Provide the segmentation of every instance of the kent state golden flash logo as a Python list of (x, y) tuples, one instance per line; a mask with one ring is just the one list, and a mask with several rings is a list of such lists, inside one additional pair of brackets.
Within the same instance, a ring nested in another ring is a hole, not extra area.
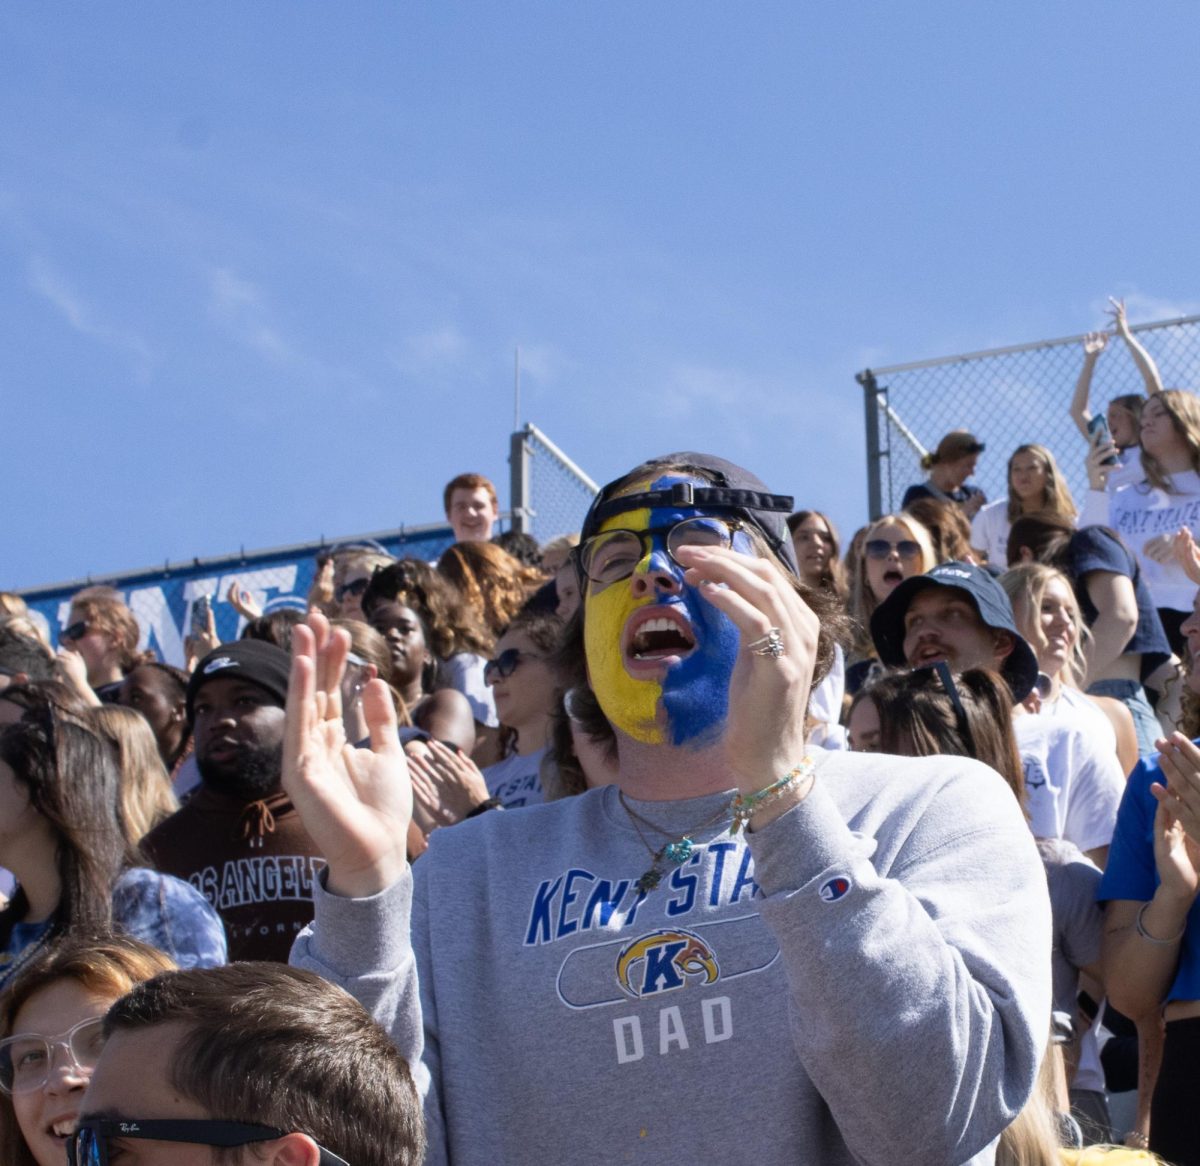
[(716, 957), (703, 940), (688, 931), (663, 929), (638, 938), (621, 951), (616, 962), (617, 978), (624, 991), (634, 998), (638, 998), (683, 987), (690, 982), (707, 985), (716, 982), (720, 974)]

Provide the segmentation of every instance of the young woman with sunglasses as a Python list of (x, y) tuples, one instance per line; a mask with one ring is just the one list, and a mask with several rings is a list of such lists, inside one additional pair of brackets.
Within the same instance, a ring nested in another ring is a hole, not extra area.
[[(215, 911), (196, 889), (176, 878), (145, 868), (126, 834), (120, 808), (120, 774), (114, 752), (97, 732), (26, 688), (20, 718), (0, 728), (0, 863), (17, 877), (18, 889), (0, 916), (0, 988), (46, 944), (76, 929), (104, 930), (117, 927), (164, 950), (183, 966), (205, 966), (224, 963), (227, 957), (225, 930)], [(0, 704), (13, 704), (10, 687)]]
[(140, 663), (154, 656), (138, 651), (140, 629), (132, 613), (114, 589), (97, 586), (80, 591), (73, 597), (66, 625), (58, 634), (64, 678), (81, 689), (81, 694), (87, 697), (89, 687), (98, 702), (116, 702), (124, 676)]
[(485, 680), (492, 688), (503, 734), (509, 749), (503, 760), (482, 770), (490, 795), (507, 809), (543, 801), (540, 767), (548, 745), (554, 715), (562, 684), (549, 659), (558, 649), (563, 625), (554, 615), (531, 615), (514, 619), (497, 642), (495, 656), (485, 665)]
[(136, 984), (176, 967), (161, 951), (133, 939), (82, 933), (43, 950), (12, 982), (0, 1007), (0, 1135), (0, 1159), (8, 1166), (64, 1166), (67, 1145), (89, 1078), (101, 1052), (103, 1017), (110, 1006)]
[(880, 603), (906, 578), (928, 572), (937, 562), (931, 538), (923, 525), (908, 514), (888, 514), (874, 521), (856, 541), (862, 548), (858, 560), (848, 566), (851, 579), (849, 612), (853, 622), (853, 642), (846, 674), (846, 692), (852, 695), (857, 692), (878, 662), (869, 630), (871, 616)]

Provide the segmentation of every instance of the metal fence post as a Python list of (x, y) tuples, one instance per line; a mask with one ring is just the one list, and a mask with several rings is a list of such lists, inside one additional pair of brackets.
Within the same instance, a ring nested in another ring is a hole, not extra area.
[(530, 489), (532, 448), (527, 440), (531, 434), (531, 426), (527, 425), (524, 429), (512, 433), (510, 440), (510, 525), (512, 530), (523, 533), (530, 533), (530, 516), (531, 504)]
[(872, 521), (883, 513), (880, 460), (881, 456), (879, 439), (880, 421), (878, 405), (878, 391), (875, 375), (868, 369), (856, 375), (856, 380), (863, 387), (866, 436), (869, 517)]

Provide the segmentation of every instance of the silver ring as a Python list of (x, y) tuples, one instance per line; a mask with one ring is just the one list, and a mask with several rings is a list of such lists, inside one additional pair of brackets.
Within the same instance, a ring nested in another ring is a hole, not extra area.
[(771, 627), (763, 636), (747, 645), (749, 651), (757, 655), (777, 659), (785, 655), (785, 648), (781, 630), (777, 627)]

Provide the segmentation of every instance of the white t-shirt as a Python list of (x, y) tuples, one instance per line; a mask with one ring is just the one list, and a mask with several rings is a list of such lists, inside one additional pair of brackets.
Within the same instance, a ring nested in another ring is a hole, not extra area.
[(1111, 721), (1098, 704), (1082, 692), (1064, 684), (1060, 686), (1059, 695), (1054, 701), (1043, 702), (1041, 706), (1041, 716), (1066, 717), (1078, 723), (1086, 723), (1088, 732), (1095, 737), (1097, 745), (1116, 753), (1117, 746), (1116, 733)]
[(841, 715), (845, 686), (845, 659), (841, 646), (834, 644), (834, 659), (829, 672), (812, 692), (809, 705), (809, 715), (816, 722), (808, 738), (811, 743), (829, 749), (844, 749), (848, 747), (845, 730), (839, 723)]
[(503, 806), (507, 809), (542, 803), (544, 799), (539, 775), (540, 763), (547, 749), (543, 748), (525, 755), (514, 754), (493, 765), (486, 767), (482, 772), (490, 796), (498, 798)]
[(1039, 838), (1064, 838), (1085, 852), (1110, 844), (1125, 783), (1115, 752), (1096, 739), (1089, 723), (1060, 709), (1057, 716), (1023, 714), (1014, 719), (1014, 730), (1025, 774), (1031, 830)]
[(463, 652), (452, 655), (441, 663), (439, 673), (442, 683), (462, 693), (470, 703), (475, 720), (481, 724), (494, 728), (499, 726), (492, 688), (484, 683), (483, 674), (486, 659), (481, 655)]
[(1189, 612), (1197, 589), (1176, 562), (1158, 563), (1145, 554), (1144, 547), (1149, 540), (1163, 534), (1172, 534), (1185, 526), (1200, 540), (1200, 473), (1185, 471), (1168, 476), (1172, 488), (1170, 492), (1153, 487), (1144, 481), (1122, 486), (1111, 492), (1090, 490), (1080, 526), (1091, 524), (1108, 525), (1116, 531), (1135, 555), (1156, 607)]
[(1008, 499), (1007, 497), (984, 505), (971, 521), (971, 546), (985, 552), (989, 564), (1003, 568), (1007, 565), (1007, 543), (1011, 526), (1007, 515)]

